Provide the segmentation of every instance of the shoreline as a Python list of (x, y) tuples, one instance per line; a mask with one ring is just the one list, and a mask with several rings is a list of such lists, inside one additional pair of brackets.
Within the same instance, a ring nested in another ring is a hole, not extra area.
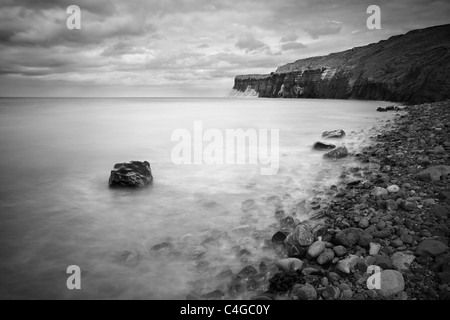
[[(323, 211), (323, 225), (312, 230), (303, 222), (295, 227), (286, 225), (285, 219), (280, 220), (280, 227), (272, 239), (273, 249), (281, 254), (273, 266), (260, 266), (259, 274), (255, 268), (248, 266), (236, 275), (230, 285), (231, 290), (236, 282), (247, 287), (262, 273), (268, 275), (269, 283), (253, 291), (246, 289), (242, 299), (263, 300), (423, 300), (450, 299), (450, 255), (448, 251), (450, 195), (449, 173), (445, 171), (441, 181), (421, 171), (432, 167), (450, 165), (450, 100), (409, 106), (404, 109), (407, 113), (398, 114), (386, 124), (380, 127), (375, 136), (369, 135), (371, 143), (354, 156), (360, 165), (344, 170), (337, 185), (331, 187), (332, 194), (330, 203)], [(374, 268), (381, 272), (376, 281), (373, 275), (368, 282)], [(311, 216), (309, 223), (315, 218)]]

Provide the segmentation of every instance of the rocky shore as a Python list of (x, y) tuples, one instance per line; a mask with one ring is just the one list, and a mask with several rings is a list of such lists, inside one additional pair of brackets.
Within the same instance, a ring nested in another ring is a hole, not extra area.
[(277, 261), (263, 262), (258, 266), (248, 266), (232, 278), (227, 295), (217, 290), (199, 299), (212, 299), (234, 297), (243, 292), (242, 298), (258, 300), (284, 299), (301, 300), (425, 300), (450, 299), (450, 256), (448, 244), (449, 237), (450, 185), (450, 101), (410, 106), (396, 116), (390, 128), (373, 137), (373, 143), (356, 154), (349, 154), (358, 160), (359, 166), (350, 168), (342, 174), (338, 184), (332, 186), (328, 192), (332, 199), (330, 203), (322, 207), (318, 215), (323, 219), (314, 223), (298, 223), (291, 217), (278, 212), (274, 215), (279, 217), (279, 229), (267, 243), (280, 254)]

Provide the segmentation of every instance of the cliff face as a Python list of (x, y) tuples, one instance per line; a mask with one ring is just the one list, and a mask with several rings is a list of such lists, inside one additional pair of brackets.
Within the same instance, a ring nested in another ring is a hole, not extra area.
[(372, 44), (325, 56), (303, 59), (278, 68), (275, 72), (267, 75), (236, 75), (234, 89), (243, 92), (249, 88), (253, 89), (258, 92), (260, 97), (353, 99), (382, 100), (415, 103), (438, 101), (450, 98), (450, 24), (434, 27), (411, 31), (404, 35), (397, 36)]

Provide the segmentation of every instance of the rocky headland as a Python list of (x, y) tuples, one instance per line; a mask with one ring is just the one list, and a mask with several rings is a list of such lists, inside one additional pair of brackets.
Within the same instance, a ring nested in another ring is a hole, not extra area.
[(235, 77), (234, 89), (243, 93), (254, 90), (260, 97), (277, 98), (304, 98), (381, 100), (413, 104), (440, 101), (450, 98), (450, 25), (442, 25), (418, 30), (414, 30), (402, 35), (394, 36), (386, 40), (337, 53), (304, 59), (279, 67), (276, 71), (265, 75), (239, 75)]

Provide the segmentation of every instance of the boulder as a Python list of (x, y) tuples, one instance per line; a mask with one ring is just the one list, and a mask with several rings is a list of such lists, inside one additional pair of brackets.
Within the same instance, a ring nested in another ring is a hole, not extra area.
[(325, 244), (323, 241), (319, 240), (315, 242), (308, 248), (308, 255), (312, 258), (316, 258), (322, 254), (322, 253), (325, 249)]
[(310, 284), (300, 285), (302, 284), (295, 284), (292, 290), (292, 294), (297, 296), (300, 300), (316, 300), (317, 298), (317, 293), (314, 287)]
[(427, 239), (420, 243), (417, 248), (415, 252), (416, 256), (422, 256), (435, 257), (440, 255), (444, 253), (449, 249), (448, 246), (441, 242), (436, 240)]
[(340, 232), (335, 235), (335, 242), (348, 248), (351, 247), (355, 246), (358, 242), (362, 233), (362, 230), (357, 228), (348, 228)]
[[(398, 294), (404, 290), (405, 286), (403, 275), (399, 271), (393, 270), (385, 270), (379, 273), (380, 281), (380, 288), (378, 292), (380, 294), (384, 297), (388, 298), (394, 295)], [(379, 274), (375, 274), (371, 277), (377, 276)]]
[(332, 130), (334, 131), (329, 131), (323, 132), (322, 137), (326, 139), (331, 139), (342, 138), (346, 136), (346, 133), (342, 130)]
[(360, 258), (358, 256), (354, 255), (349, 255), (348, 257), (344, 259), (339, 261), (337, 264), (336, 269), (342, 272), (343, 273), (347, 274), (351, 273), (351, 271), (357, 264)]
[(143, 187), (149, 184), (153, 180), (152, 171), (151, 173), (150, 163), (146, 161), (143, 162), (135, 161), (124, 163), (119, 163), (114, 165), (114, 168), (111, 172), (109, 180), (109, 187), (127, 187), (136, 188)]
[(349, 154), (347, 148), (344, 146), (340, 147), (338, 147), (338, 148), (325, 154), (324, 157), (324, 158), (335, 159), (339, 159), (347, 157)]
[(450, 174), (450, 166), (440, 165), (438, 166), (434, 166), (422, 171), (416, 175), (416, 179), (419, 180), (427, 182), (434, 181), (438, 181), (442, 178), (440, 177), (445, 177)]
[(303, 263), (301, 260), (294, 258), (288, 258), (284, 259), (281, 259), (277, 261), (276, 261), (275, 265), (281, 270), (285, 272), (288, 272), (301, 271), (302, 267), (303, 267)]
[(336, 148), (336, 146), (332, 144), (328, 143), (320, 142), (315, 142), (313, 146), (313, 150), (327, 150)]
[(401, 271), (408, 271), (409, 269), (410, 264), (414, 261), (415, 257), (413, 254), (409, 254), (402, 252), (397, 252), (392, 255), (391, 260), (393, 265), (396, 270)]
[(303, 224), (299, 224), (294, 230), (293, 232), (288, 235), (285, 241), (286, 244), (294, 244), (292, 245), (298, 244), (301, 246), (308, 246), (312, 244), (314, 240), (314, 237), (310, 230), (307, 226)]

